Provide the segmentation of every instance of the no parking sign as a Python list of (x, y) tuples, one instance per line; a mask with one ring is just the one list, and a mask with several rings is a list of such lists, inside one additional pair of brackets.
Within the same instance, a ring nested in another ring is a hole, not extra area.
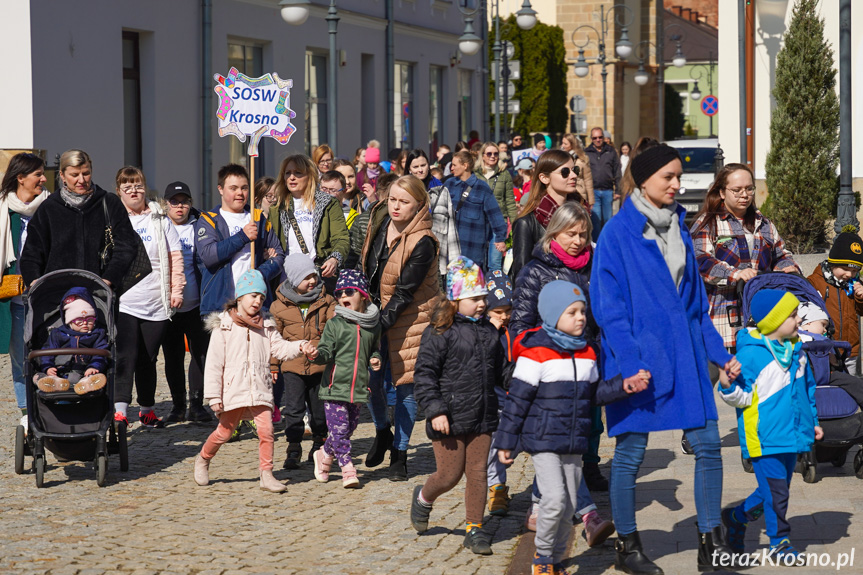
[(708, 116), (711, 117), (718, 113), (718, 97), (711, 95), (707, 95), (702, 99), (701, 104), (701, 108), (703, 113)]

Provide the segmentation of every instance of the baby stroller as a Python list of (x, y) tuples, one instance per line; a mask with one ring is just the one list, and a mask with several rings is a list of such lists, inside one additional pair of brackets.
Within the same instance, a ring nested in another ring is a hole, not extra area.
[[(28, 313), (25, 326), (25, 352), (28, 360), (25, 364), (26, 400), (28, 412), (28, 430), (19, 425), (16, 430), (15, 457), (15, 471), (19, 474), (24, 472), (25, 455), (32, 455), (37, 487), (43, 487), (46, 467), (46, 449), (62, 460), (94, 461), (97, 485), (104, 486), (107, 472), (107, 457), (110, 452), (119, 454), (121, 471), (128, 471), (127, 432), (125, 423), (115, 423), (113, 417), (115, 336), (113, 291), (96, 274), (81, 270), (66, 269), (45, 274), (29, 291), (27, 298)], [(71, 388), (64, 392), (44, 393), (33, 384), (33, 376), (39, 369), (37, 359), (46, 356), (69, 355), (68, 350), (42, 350), (50, 331), (62, 324), (60, 304), (64, 294), (72, 287), (83, 287), (89, 290), (96, 304), (97, 324), (105, 326), (109, 342), (109, 349), (75, 349), (75, 355), (101, 355), (107, 359), (107, 385), (101, 389), (78, 396)]]
[[(828, 340), (804, 342), (802, 346), (811, 364), (817, 385), (815, 395), (819, 422), (824, 432), (823, 439), (814, 443), (811, 451), (798, 457), (797, 471), (801, 473), (805, 482), (812, 483), (817, 482), (817, 463), (830, 462), (836, 467), (844, 467), (848, 451), (855, 445), (863, 445), (863, 413), (855, 400), (842, 388), (831, 385), (831, 372), (845, 371), (844, 360), (851, 348), (849, 342)], [(781, 289), (793, 293), (802, 303), (809, 302), (816, 304), (827, 313), (826, 305), (817, 290), (804, 278), (796, 274), (778, 273), (763, 273), (747, 282), (739, 299), (742, 325), (747, 326), (750, 321), (750, 304), (755, 294), (762, 289)], [(863, 479), (863, 448), (854, 457), (853, 468), (857, 477)], [(839, 366), (831, 366), (830, 354), (835, 354)], [(833, 322), (829, 320), (828, 334), (833, 334), (835, 329)], [(751, 463), (744, 459), (744, 469), (751, 473)]]

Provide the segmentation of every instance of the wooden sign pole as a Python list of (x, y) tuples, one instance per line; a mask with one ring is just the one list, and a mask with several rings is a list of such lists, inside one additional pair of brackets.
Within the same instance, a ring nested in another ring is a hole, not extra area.
[[(252, 221), (257, 225), (258, 220), (257, 213), (255, 206), (255, 156), (249, 156), (250, 162), (250, 180), (249, 184), (250, 188), (250, 208), (252, 216)], [(255, 269), (255, 242), (254, 240), (250, 243), (251, 257), (251, 269)]]

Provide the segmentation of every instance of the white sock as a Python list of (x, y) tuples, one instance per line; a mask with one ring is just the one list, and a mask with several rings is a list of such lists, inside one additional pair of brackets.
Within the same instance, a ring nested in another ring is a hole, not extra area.
[(117, 402), (115, 402), (115, 412), (120, 413), (125, 417), (127, 414), (129, 403)]
[(426, 507), (432, 507), (433, 503), (434, 502), (429, 502), (425, 500), (422, 495), (422, 491), (420, 491), (417, 498), (418, 502), (422, 505)]
[(153, 412), (153, 407), (147, 407), (141, 406), (140, 408), (140, 412), (145, 414), (148, 413)]

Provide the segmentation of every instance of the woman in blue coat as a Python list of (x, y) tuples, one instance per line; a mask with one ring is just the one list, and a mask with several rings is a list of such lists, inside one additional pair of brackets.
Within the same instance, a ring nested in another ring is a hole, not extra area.
[(601, 330), (603, 378), (626, 391), (625, 398), (606, 405), (608, 436), (618, 438), (612, 467), (610, 500), (619, 538), (616, 547), (615, 568), (634, 574), (662, 574), (662, 570), (644, 555), (635, 522), (635, 481), (651, 431), (682, 429), (694, 449), (696, 460), (694, 484), (699, 536), (698, 570), (713, 570), (713, 551), (731, 554), (724, 542), (720, 527), (722, 471), (717, 411), (708, 370), (708, 360), (732, 373), (739, 373), (739, 364), (727, 351), (708, 314), (708, 302), (689, 231), (682, 223), (686, 211), (675, 202), (683, 168), (677, 151), (666, 145), (657, 145), (641, 152), (629, 165), (637, 187), (618, 214), (607, 223), (599, 239), (589, 285), (594, 317)]

